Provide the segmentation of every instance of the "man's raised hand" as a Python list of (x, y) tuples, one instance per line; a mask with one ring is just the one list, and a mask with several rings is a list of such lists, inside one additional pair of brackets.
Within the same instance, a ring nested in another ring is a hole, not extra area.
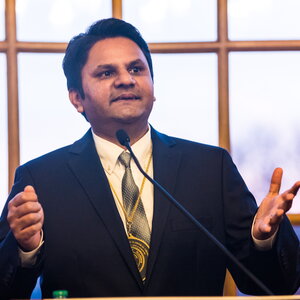
[(291, 208), (293, 200), (297, 193), (300, 187), (300, 181), (298, 181), (289, 189), (281, 194), (279, 194), (283, 172), (281, 168), (276, 168), (273, 173), (270, 186), (269, 192), (263, 200), (257, 212), (255, 221), (253, 229), (253, 235), (256, 239), (263, 240), (268, 238), (272, 236), (276, 231), (285, 213)]
[(38, 198), (33, 187), (31, 186), (26, 186), (23, 192), (21, 192), (14, 197), (8, 204), (8, 212), (7, 219), (12, 232), (16, 239), (21, 249), (25, 251), (31, 251), (38, 247), (40, 242), (41, 236), (41, 230), (43, 225), (44, 219), (44, 213), (42, 207), (38, 201)]

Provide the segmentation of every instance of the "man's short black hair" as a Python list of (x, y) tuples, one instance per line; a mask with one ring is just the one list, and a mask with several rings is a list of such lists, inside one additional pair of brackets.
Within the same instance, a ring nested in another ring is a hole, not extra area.
[(151, 55), (147, 44), (137, 29), (132, 25), (122, 20), (114, 18), (109, 18), (107, 19), (103, 19), (96, 22), (89, 27), (85, 33), (82, 33), (72, 38), (68, 45), (63, 62), (63, 67), (64, 73), (67, 79), (67, 84), (68, 90), (77, 90), (84, 100), (84, 94), (82, 86), (81, 73), (82, 69), (86, 63), (88, 56), (90, 50), (95, 43), (106, 38), (121, 37), (125, 37), (131, 40), (137, 44), (145, 55), (150, 71), (153, 80), (153, 71)]

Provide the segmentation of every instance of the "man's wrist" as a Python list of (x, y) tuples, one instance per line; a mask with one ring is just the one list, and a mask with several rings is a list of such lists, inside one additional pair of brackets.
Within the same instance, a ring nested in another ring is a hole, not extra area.
[(41, 230), (41, 236), (39, 244), (34, 250), (27, 252), (29, 251), (23, 251), (19, 246), (19, 255), (21, 262), (21, 266), (24, 267), (33, 267), (36, 262), (37, 256), (44, 242), (43, 237), (43, 230)]
[(278, 229), (276, 230), (272, 236), (268, 238), (263, 240), (257, 239), (255, 238), (253, 233), (254, 229), (254, 225), (256, 218), (256, 214), (255, 216), (252, 224), (251, 233), (252, 239), (254, 243), (256, 249), (262, 251), (266, 251), (271, 250), (275, 242), (278, 230)]

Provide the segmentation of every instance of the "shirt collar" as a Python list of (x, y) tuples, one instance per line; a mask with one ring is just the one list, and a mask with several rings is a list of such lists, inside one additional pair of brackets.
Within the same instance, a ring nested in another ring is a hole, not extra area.
[[(110, 175), (114, 170), (118, 162), (118, 157), (124, 150), (123, 148), (107, 140), (96, 135), (92, 130), (93, 137), (95, 144), (96, 149), (99, 156), (104, 169)], [(149, 129), (143, 137), (142, 137), (135, 143), (131, 146), (133, 151), (137, 158), (140, 162), (143, 168), (152, 151), (151, 130), (149, 126)]]

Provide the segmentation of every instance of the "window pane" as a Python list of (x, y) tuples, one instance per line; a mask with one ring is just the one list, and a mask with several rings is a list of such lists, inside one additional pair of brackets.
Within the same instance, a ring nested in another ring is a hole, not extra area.
[(1, 140), (0, 147), (0, 170), (1, 168), (0, 177), (0, 213), (6, 200), (8, 192), (8, 151), (7, 120), (7, 96), (6, 92), (7, 88), (6, 77), (6, 58), (4, 54), (0, 54), (0, 142)]
[[(269, 189), (270, 178), (274, 168), (280, 166), (284, 171), (283, 182), (281, 190), (283, 191), (290, 187), (296, 180), (300, 180), (300, 173), (299, 169), (300, 161), (300, 121), (299, 117), (300, 107), (300, 96), (299, 89), (300, 75), (299, 71), (300, 65), (300, 52), (248, 52), (244, 53), (230, 53), (230, 101), (231, 133), (232, 154), (246, 182), (259, 203)], [(300, 201), (294, 201), (291, 213), (300, 213)]]
[(218, 122), (217, 99), (217, 54), (153, 54), (154, 72), (154, 81), (156, 101), (154, 105), (154, 109), (150, 121), (153, 126), (160, 131), (173, 135), (192, 140), (217, 145), (218, 143)]
[(0, 40), (4, 40), (5, 38), (5, 26), (4, 11), (5, 11), (4, 8), (4, 0), (0, 0)]
[(111, 16), (111, 1), (107, 0), (42, 0), (17, 0), (17, 35), (19, 40), (40, 41), (53, 41), (62, 42), (69, 41), (71, 37), (81, 32), (85, 31), (87, 27), (97, 20), (102, 18)]
[(217, 37), (217, 0), (146, 0), (142, 1), (138, 0), (123, 0), (123, 16), (125, 20), (131, 23), (138, 28), (147, 42), (176, 42), (209, 41), (214, 41)]
[(72, 143), (83, 135), (89, 126), (84, 117), (77, 113), (75, 109), (69, 101), (66, 83), (61, 66), (63, 54), (29, 54), (25, 53), (19, 55), (19, 67), (20, 75), (19, 79), (20, 93), (20, 146), (21, 164), (33, 158), (62, 146)]
[(228, 12), (229, 38), (232, 40), (263, 40), (284, 39), (282, 40), (296, 39), (300, 39), (300, 17), (299, 19), (300, 4), (300, 0), (246, 0), (228, 0)]

